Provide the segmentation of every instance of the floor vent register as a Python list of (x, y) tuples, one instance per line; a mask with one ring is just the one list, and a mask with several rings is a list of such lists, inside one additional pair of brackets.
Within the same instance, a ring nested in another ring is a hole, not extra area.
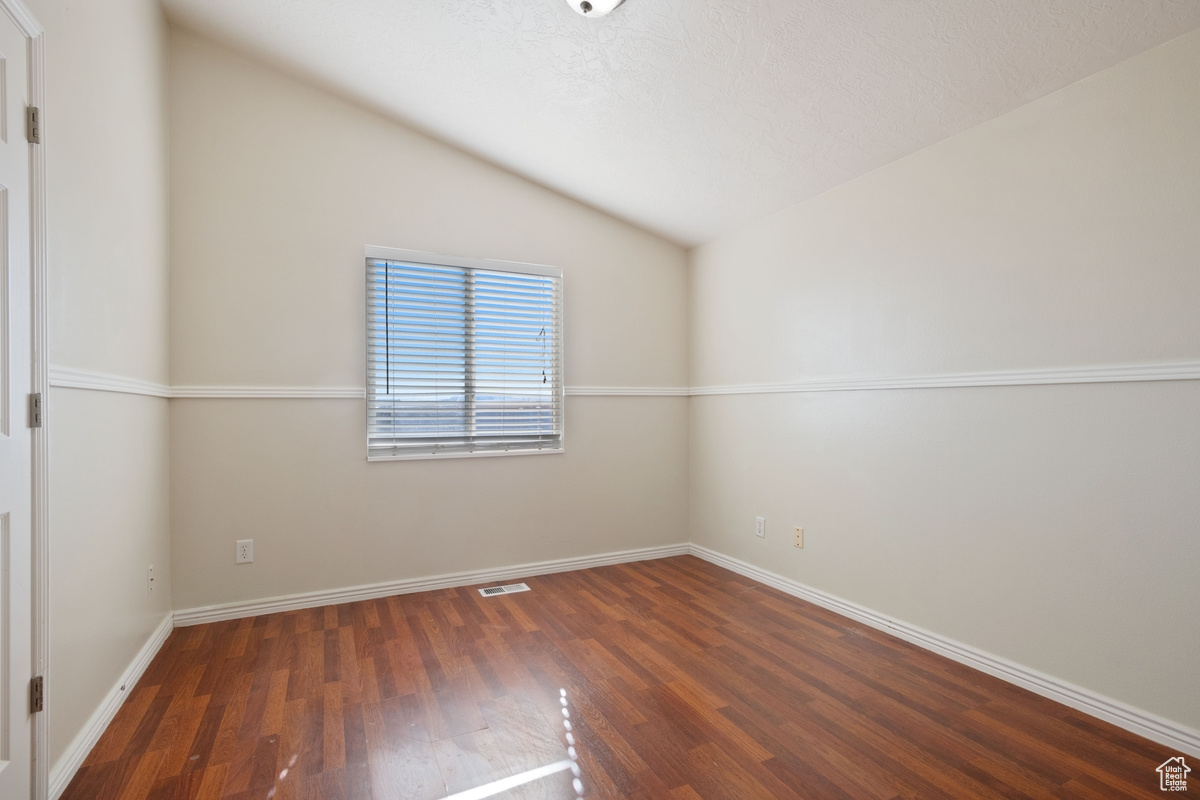
[(484, 596), (489, 596), (522, 592), (531, 590), (525, 583), (516, 583), (507, 585), (484, 588), (479, 589), (480, 594)]

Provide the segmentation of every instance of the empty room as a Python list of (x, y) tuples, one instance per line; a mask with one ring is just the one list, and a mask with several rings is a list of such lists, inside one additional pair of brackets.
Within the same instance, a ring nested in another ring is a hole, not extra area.
[(1200, 4), (1189, 0), (419, 0), (0, 0), (0, 704), (0, 799), (9, 800), (393, 799), (1132, 798), (1200, 791), (1200, 598)]

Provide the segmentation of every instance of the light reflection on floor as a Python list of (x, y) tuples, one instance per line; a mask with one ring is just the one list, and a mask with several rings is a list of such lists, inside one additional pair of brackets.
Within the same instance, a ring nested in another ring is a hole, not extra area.
[[(378, 798), (380, 785), (388, 785), (398, 798), (427, 798), (441, 800), (483, 800), (488, 797), (503, 800), (582, 800), (585, 795), (584, 777), (579, 761), (581, 743), (573, 724), (570, 704), (566, 689), (559, 689), (558, 703), (562, 725), (561, 730), (546, 717), (549, 703), (539, 709), (532, 703), (509, 699), (523, 713), (514, 713), (497, 725), (461, 736), (428, 742), (432, 758), (440, 772), (441, 780), (432, 780), (429, 769), (413, 769), (409, 758), (421, 759), (421, 753), (407, 752), (404, 746), (388, 752), (389, 758), (379, 759), (380, 751), (372, 752), (371, 773)], [(267, 800), (272, 800), (281, 789), (281, 798), (291, 796), (286, 779), (297, 770), (298, 754), (293, 754), (266, 795)], [(375, 724), (367, 721), (367, 734), (370, 739)], [(529, 767), (530, 761), (539, 759), (544, 763)], [(416, 780), (409, 782), (403, 780), (405, 775)]]
[[(572, 723), (569, 699), (565, 689), (559, 689), (559, 702), (562, 716), (563, 734), (567, 758), (513, 775), (503, 777), (447, 796), (444, 800), (481, 800), (494, 797), (525, 798), (570, 798), (582, 800), (584, 793), (581, 768), (578, 762), (578, 745)], [(570, 784), (565, 786), (560, 781), (569, 774)], [(555, 777), (559, 779), (553, 783), (547, 780)]]
[[(504, 778), (448, 796), (443, 800), (481, 800), (506, 794), (512, 789), (518, 788), (558, 773), (578, 770), (577, 765), (568, 759), (538, 768), (516, 775)], [(574, 778), (574, 783), (579, 785), (572, 788), (577, 797), (581, 797), (582, 785), (579, 778)]]

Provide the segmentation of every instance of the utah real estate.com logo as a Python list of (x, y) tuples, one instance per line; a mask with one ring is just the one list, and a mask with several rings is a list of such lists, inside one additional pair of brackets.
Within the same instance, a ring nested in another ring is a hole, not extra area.
[(1177, 756), (1167, 760), (1157, 768), (1160, 778), (1160, 790), (1165, 791), (1187, 791), (1187, 777), (1191, 769), (1186, 765), (1182, 756)]

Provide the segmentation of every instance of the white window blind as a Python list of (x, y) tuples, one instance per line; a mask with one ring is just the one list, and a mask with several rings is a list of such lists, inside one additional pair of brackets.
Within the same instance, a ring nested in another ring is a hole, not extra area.
[(561, 271), (553, 268), (469, 259), (459, 259), (369, 248), (367, 260), (368, 292), (368, 458), (561, 451), (563, 418)]

